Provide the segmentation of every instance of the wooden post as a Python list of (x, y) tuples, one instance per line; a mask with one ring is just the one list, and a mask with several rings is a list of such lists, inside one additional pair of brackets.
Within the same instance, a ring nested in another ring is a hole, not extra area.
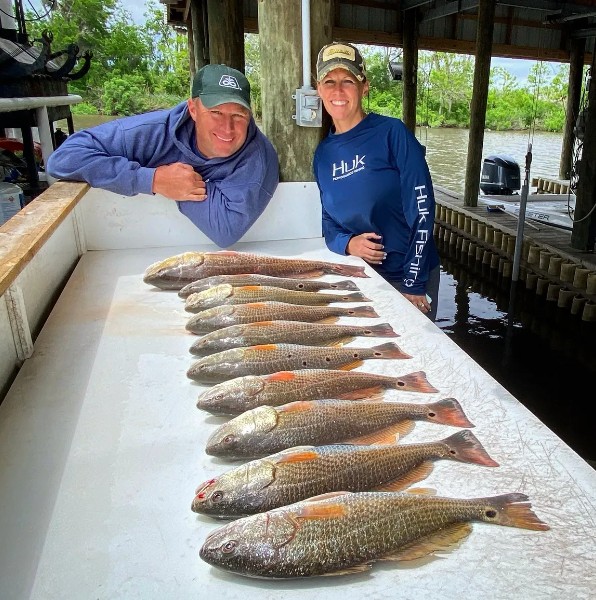
[(209, 35), (209, 55), (211, 64), (225, 64), (243, 72), (245, 68), (244, 49), (244, 31), (243, 0), (207, 0), (207, 11)]
[[(260, 0), (258, 15), (262, 86), (262, 129), (277, 150), (280, 163), (280, 181), (313, 181), (312, 162), (314, 152), (323, 135), (322, 128), (298, 126), (292, 117), (296, 111), (295, 101), (292, 97), (303, 84), (302, 57), (301, 0)], [(316, 56), (323, 45), (332, 41), (332, 0), (318, 0), (311, 3), (310, 11), (311, 55), (311, 85), (315, 87)]]
[(189, 19), (187, 30), (187, 37), (189, 57), (189, 67), (191, 82), (194, 77), (197, 71), (196, 67), (195, 58), (194, 37), (192, 31), (192, 27)]
[(194, 63), (196, 71), (200, 70), (204, 66), (209, 63), (209, 54), (208, 50), (209, 44), (208, 39), (206, 39), (206, 0), (190, 0), (190, 10), (194, 56)]
[(403, 120), (406, 126), (415, 134), (416, 124), (417, 77), (418, 63), (418, 22), (416, 9), (404, 10), (403, 29), (403, 94), (402, 98), (403, 102)]
[(480, 0), (478, 8), (478, 18), (474, 78), (471, 107), (469, 139), (467, 157), (464, 202), (465, 206), (476, 207), (478, 203), (479, 184), (488, 92), (494, 23), (495, 6), (496, 0)]
[(571, 38), (570, 63), (570, 68), (568, 84), (568, 93), (566, 107), (566, 118), (563, 135), (562, 150), (559, 169), (559, 178), (565, 180), (570, 179), (571, 167), (573, 158), (574, 134), (573, 132), (578, 114), (582, 85), (585, 45), (585, 38)]
[[(588, 91), (588, 104), (585, 125), (582, 154), (578, 175), (578, 186), (576, 194), (576, 203), (573, 228), (570, 243), (572, 247), (578, 250), (589, 252), (594, 250), (596, 234), (596, 93), (596, 52), (592, 54), (591, 76)], [(590, 211), (594, 211), (584, 220), (580, 220), (588, 215)]]

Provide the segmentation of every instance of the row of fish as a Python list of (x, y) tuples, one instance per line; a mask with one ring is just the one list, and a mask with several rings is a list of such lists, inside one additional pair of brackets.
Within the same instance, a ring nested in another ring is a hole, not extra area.
[[(207, 454), (229, 460), (251, 460), (198, 486), (191, 510), (211, 517), (237, 520), (215, 530), (204, 542), (199, 556), (213, 566), (251, 577), (286, 578), (354, 573), (368, 570), (375, 560), (409, 560), (447, 549), (469, 535), (473, 520), (543, 531), (549, 527), (534, 514), (525, 494), (515, 494), (473, 499), (435, 497), (433, 491), (405, 489), (429, 476), (435, 460), (447, 459), (489, 467), (498, 466), (468, 428), (435, 442), (412, 444), (397, 443), (419, 420), (465, 428), (473, 427), (456, 399), (449, 398), (425, 404), (383, 400), (383, 391), (389, 389), (427, 393), (437, 393), (422, 371), (395, 377), (352, 371), (369, 359), (411, 359), (394, 341), (367, 348), (337, 347), (358, 337), (399, 337), (388, 323), (366, 326), (335, 324), (340, 317), (379, 317), (371, 306), (348, 308), (327, 306), (334, 302), (370, 302), (350, 280), (331, 283), (307, 279), (328, 274), (367, 278), (363, 268), (335, 263), (280, 258), (234, 252), (184, 253), (148, 267), (143, 281), (163, 289), (177, 290), (188, 312), (195, 313), (186, 326), (187, 331), (204, 335), (191, 346), (190, 353), (200, 357), (186, 372), (192, 380), (217, 384), (199, 395), (196, 407), (232, 418), (215, 429), (207, 441)], [(322, 289), (340, 291), (337, 295), (321, 293)]]

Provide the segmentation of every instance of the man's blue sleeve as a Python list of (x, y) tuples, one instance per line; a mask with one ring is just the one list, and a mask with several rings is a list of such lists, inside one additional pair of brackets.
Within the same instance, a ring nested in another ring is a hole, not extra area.
[(128, 159), (122, 130), (117, 120), (93, 128), (73, 133), (49, 157), (46, 167), (48, 174), (58, 179), (84, 181), (95, 187), (108, 190), (122, 195), (131, 196), (141, 193), (151, 194), (155, 168), (142, 167), (140, 163)]

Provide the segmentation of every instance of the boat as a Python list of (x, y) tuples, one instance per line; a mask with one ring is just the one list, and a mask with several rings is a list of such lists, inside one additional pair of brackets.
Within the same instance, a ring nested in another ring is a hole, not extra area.
[[(556, 227), (571, 231), (573, 226), (576, 197), (573, 193), (567, 194), (528, 194), (526, 204), (525, 219), (542, 224)], [(519, 217), (521, 196), (517, 194), (502, 195), (496, 194), (479, 194), (478, 199), (479, 205), (486, 205), (488, 211), (493, 212), (501, 211)]]

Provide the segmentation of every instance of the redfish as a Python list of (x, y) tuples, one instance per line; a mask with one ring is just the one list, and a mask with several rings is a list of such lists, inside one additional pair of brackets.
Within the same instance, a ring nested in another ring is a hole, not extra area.
[(294, 344), (268, 344), (237, 348), (219, 352), (195, 361), (187, 371), (187, 376), (196, 381), (204, 383), (216, 383), (241, 376), (270, 374), (282, 370), (289, 370), (301, 368), (323, 369), (325, 368), (350, 370), (361, 366), (366, 359), (408, 359), (412, 357), (406, 353), (393, 341), (372, 347), (322, 347)]
[(272, 301), (288, 303), (298, 305), (319, 306), (339, 302), (366, 302), (371, 300), (360, 292), (353, 292), (345, 294), (330, 294), (318, 292), (305, 292), (285, 289), (269, 286), (247, 286), (235, 287), (229, 284), (221, 284), (210, 289), (191, 294), (186, 298), (184, 307), (186, 311), (195, 313), (202, 310), (222, 305), (233, 305), (260, 302)]
[(307, 401), (328, 398), (351, 400), (358, 400), (363, 398), (380, 399), (384, 390), (391, 389), (409, 392), (434, 393), (439, 391), (428, 382), (425, 372), (419, 371), (396, 377), (371, 373), (339, 370), (301, 369), (293, 371), (283, 371), (263, 376), (248, 376), (236, 378), (216, 385), (201, 394), (197, 401), (197, 407), (215, 414), (238, 414), (262, 405), (277, 406), (298, 400)]
[(379, 316), (371, 306), (345, 307), (323, 306), (307, 306), (276, 302), (263, 302), (235, 305), (224, 305), (205, 310), (195, 314), (187, 321), (186, 330), (198, 334), (208, 333), (231, 325), (270, 320), (287, 320), (309, 322), (334, 322), (341, 317), (359, 317), (374, 318)]
[(322, 261), (285, 258), (232, 251), (222, 251), (218, 252), (188, 252), (173, 256), (152, 264), (144, 271), (143, 282), (164, 289), (180, 290), (183, 286), (205, 277), (227, 274), (244, 274), (248, 273), (301, 278), (318, 277), (324, 274), (332, 274), (353, 277), (370, 277), (364, 273), (364, 266), (360, 266)]
[(334, 492), (236, 520), (217, 529), (208, 536), (200, 550), (200, 558), (213, 566), (245, 576), (264, 578), (291, 578), (358, 573), (368, 571), (375, 560), (404, 561), (419, 558), (454, 547), (469, 535), (474, 521), (539, 531), (549, 530), (549, 526), (533, 512), (525, 494), (512, 493), (489, 497), (467, 499), (394, 492)]
[(191, 508), (195, 512), (218, 518), (235, 518), (269, 510), (317, 495), (334, 491), (399, 491), (427, 477), (433, 469), (433, 460), (446, 459), (492, 467), (499, 466), (488, 454), (471, 431), (465, 429), (439, 441), (412, 444), (300, 446), (288, 449), (261, 459), (254, 460), (211, 479), (198, 487)]
[(178, 296), (185, 298), (191, 294), (201, 292), (221, 284), (229, 284), (235, 287), (241, 286), (256, 285), (269, 286), (298, 291), (316, 292), (323, 290), (345, 290), (358, 291), (358, 288), (354, 282), (350, 280), (343, 280), (334, 282), (315, 280), (277, 277), (264, 275), (252, 274), (233, 274), (231, 275), (220, 275), (203, 278), (186, 285), (178, 291)]
[(398, 435), (405, 435), (413, 428), (412, 420), (418, 420), (467, 428), (474, 426), (466, 417), (459, 403), (453, 398), (447, 398), (431, 404), (421, 404), (368, 400), (353, 402), (338, 400), (297, 401), (277, 407), (263, 406), (247, 411), (220, 425), (210, 436), (206, 445), (207, 454), (228, 459), (259, 458), (294, 446), (309, 445), (321, 445), (344, 442), (360, 444), (393, 443)]
[(389, 323), (368, 326), (358, 325), (328, 324), (278, 320), (252, 323), (241, 325), (235, 325), (217, 330), (205, 335), (192, 344), (190, 351), (193, 355), (204, 356), (234, 348), (266, 344), (290, 343), (315, 346), (320, 345), (338, 345), (352, 341), (356, 337), (399, 337)]

